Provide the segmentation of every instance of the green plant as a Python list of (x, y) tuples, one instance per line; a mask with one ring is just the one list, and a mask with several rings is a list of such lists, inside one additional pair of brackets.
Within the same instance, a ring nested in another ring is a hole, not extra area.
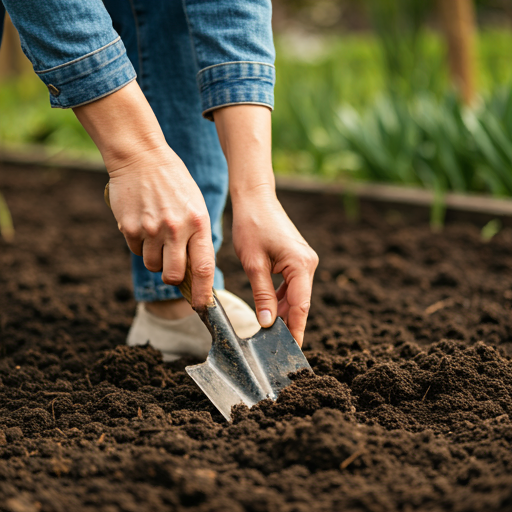
[(373, 21), (373, 25), (380, 42), (379, 48), (381, 49), (386, 71), (386, 85), (389, 90), (399, 94), (410, 94), (422, 90), (441, 91), (445, 78), (442, 72), (444, 65), (444, 59), (436, 59), (434, 63), (431, 57), (431, 53), (423, 40), (424, 22), (434, 3), (432, 0), (365, 0)]
[(486, 242), (490, 241), (493, 237), (499, 233), (502, 227), (502, 223), (500, 219), (492, 219), (482, 228), (481, 232), (481, 236), (482, 240)]
[(14, 230), (11, 213), (5, 200), (2, 194), (0, 192), (0, 234), (6, 242), (11, 242), (14, 238)]
[(438, 100), (427, 92), (409, 100), (390, 95), (381, 97), (372, 108), (367, 109), (362, 115), (352, 110), (341, 109), (338, 116), (340, 133), (350, 149), (358, 154), (361, 164), (358, 174), (360, 179), (392, 182), (422, 186), (441, 193), (448, 190), (460, 192), (477, 191), (512, 197), (512, 123), (509, 117), (512, 113), (512, 88), (499, 89), (487, 100), (474, 109), (463, 107), (451, 93)]

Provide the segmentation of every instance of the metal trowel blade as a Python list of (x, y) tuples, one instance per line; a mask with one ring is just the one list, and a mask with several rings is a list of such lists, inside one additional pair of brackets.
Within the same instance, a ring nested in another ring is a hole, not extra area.
[(261, 400), (267, 398), (276, 399), (280, 391), (290, 383), (289, 374), (304, 368), (312, 370), (300, 348), (282, 320), (278, 318), (272, 327), (262, 329), (252, 337), (243, 340), (236, 335), (220, 303), (216, 302), (216, 307), (209, 309), (206, 323), (212, 334), (212, 347), (205, 362), (201, 364), (186, 367), (187, 372), (226, 419), (230, 422), (232, 406), (243, 403), (251, 407)]

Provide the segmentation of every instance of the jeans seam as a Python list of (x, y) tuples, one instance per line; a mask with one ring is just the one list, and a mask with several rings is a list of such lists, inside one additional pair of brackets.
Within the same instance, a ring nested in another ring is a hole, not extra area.
[(186, 0), (182, 0), (182, 6), (185, 18), (188, 28), (188, 32), (193, 55), (195, 60), (196, 68), (199, 68), (199, 61), (195, 44), (194, 43), (194, 38), (193, 31), (188, 14), (186, 6)]
[(217, 83), (221, 82), (225, 83), (232, 82), (241, 82), (246, 80), (250, 80), (254, 81), (263, 82), (273, 85), (273, 81), (265, 77), (259, 76), (245, 76), (247, 77), (226, 78), (222, 78), (214, 79), (205, 83), (205, 84), (200, 87), (200, 91), (202, 92), (206, 89)]
[(141, 47), (141, 39), (140, 34), (139, 19), (135, 7), (133, 0), (129, 0), (130, 5), (134, 19), (135, 28), (137, 41), (137, 48), (139, 67), (139, 85), (142, 90), (143, 88), (143, 63)]
[(254, 61), (229, 61), (231, 62), (227, 62), (211, 65), (201, 69), (197, 74), (198, 75), (202, 73), (207, 70), (217, 67), (238, 64), (257, 64), (263, 66), (267, 66), (272, 68), (275, 69), (275, 66), (271, 64), (262, 62)]
[(115, 40), (94, 51), (80, 57), (71, 61), (67, 62), (51, 68), (40, 71), (35, 71), (37, 75), (48, 73), (61, 68), (74, 64), (87, 58), (102, 51), (121, 40), (120, 35)]
[[(126, 54), (122, 52), (122, 54), (114, 56), (113, 58), (105, 62), (103, 62), (99, 65), (90, 70), (86, 70), (77, 75), (70, 76), (68, 80), (63, 81), (59, 81), (57, 85), (62, 86), (89, 75), (94, 72), (96, 72), (108, 66)], [(120, 71), (124, 67), (126, 67), (126, 62), (123, 67), (119, 68)]]
[(113, 89), (112, 89), (105, 93), (99, 96), (97, 96), (91, 99), (81, 103), (75, 105), (69, 106), (66, 107), (61, 105), (55, 104), (52, 105), (53, 108), (67, 109), (72, 108), (76, 108), (80, 106), (85, 105), (94, 101), (98, 100), (107, 96), (121, 89), (136, 79), (136, 77), (133, 77), (124, 83)]

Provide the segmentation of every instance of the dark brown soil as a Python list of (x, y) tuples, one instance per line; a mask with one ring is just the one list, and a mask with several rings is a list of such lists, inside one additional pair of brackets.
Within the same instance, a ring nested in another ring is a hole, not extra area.
[[(232, 424), (227, 424), (184, 372), (185, 361), (163, 365), (160, 354), (151, 348), (127, 348), (123, 344), (135, 307), (131, 291), (128, 251), (101, 196), (106, 176), (4, 167), (0, 172), (0, 186), (11, 207), (17, 230), (14, 245), (0, 244), (0, 512), (147, 512), (173, 511), (280, 512), (453, 510), (457, 511), (512, 510), (512, 228), (506, 227), (489, 243), (481, 241), (480, 230), (486, 219), (451, 220), (442, 234), (430, 232), (425, 212), (362, 204), (360, 223), (347, 222), (340, 198), (283, 193), (282, 202), (321, 258), (304, 349), (317, 375), (299, 374), (274, 404), (266, 400), (251, 410), (239, 407)], [(230, 213), (226, 215), (226, 243), (219, 258), (230, 289), (250, 301), (250, 287), (230, 246)]]

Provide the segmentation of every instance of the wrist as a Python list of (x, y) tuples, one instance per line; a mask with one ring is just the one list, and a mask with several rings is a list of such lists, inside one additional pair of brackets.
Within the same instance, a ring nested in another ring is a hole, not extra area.
[(272, 201), (277, 200), (275, 188), (275, 180), (272, 169), (264, 171), (260, 168), (255, 171), (246, 168), (244, 172), (234, 173), (230, 171), (230, 198), (232, 204), (235, 209), (240, 205), (244, 205), (249, 201), (258, 201), (264, 203), (268, 201)]
[(236, 105), (215, 110), (213, 115), (222, 148), (228, 164), (230, 197), (234, 207), (254, 199), (260, 201), (276, 200), (274, 178), (271, 159), (271, 118), (269, 109), (263, 106), (249, 105)]
[(154, 113), (136, 82), (131, 83), (112, 94), (93, 102), (74, 109), (75, 114), (95, 143), (101, 153), (107, 169), (115, 168), (147, 151), (154, 151), (167, 146), (164, 136)]
[(110, 173), (120, 168), (128, 166), (149, 155), (157, 156), (170, 150), (164, 138), (159, 137), (158, 134), (145, 132), (139, 134), (135, 128), (123, 137), (120, 137), (108, 142), (100, 151), (108, 172)]

